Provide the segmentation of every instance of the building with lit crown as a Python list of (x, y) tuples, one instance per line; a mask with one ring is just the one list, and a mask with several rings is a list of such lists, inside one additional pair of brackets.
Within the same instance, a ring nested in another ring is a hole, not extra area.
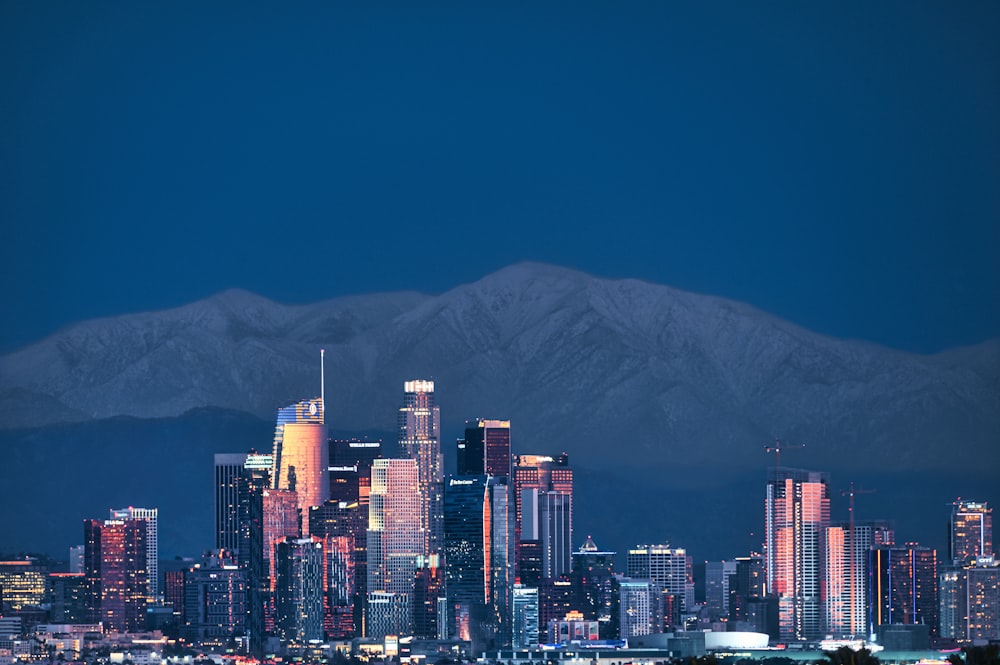
[(419, 487), (421, 506), (420, 518), (425, 540), (424, 555), (439, 553), (443, 534), (443, 461), (440, 445), (440, 408), (434, 403), (434, 381), (412, 380), (404, 382), (404, 402), (398, 413), (398, 438), (401, 455), (418, 461)]
[(511, 448), (510, 421), (483, 419), (478, 419), (473, 426), (467, 423), (464, 439), (457, 441), (457, 475), (486, 475), (510, 478), (512, 469)]
[(956, 564), (965, 564), (993, 554), (992, 531), (992, 510), (986, 502), (956, 500), (952, 505), (949, 539), (951, 561)]
[(322, 398), (308, 399), (278, 410), (273, 447), (272, 489), (296, 491), (298, 507), (302, 514), (307, 514), (310, 507), (320, 505), (330, 498), (329, 461), (329, 446)]

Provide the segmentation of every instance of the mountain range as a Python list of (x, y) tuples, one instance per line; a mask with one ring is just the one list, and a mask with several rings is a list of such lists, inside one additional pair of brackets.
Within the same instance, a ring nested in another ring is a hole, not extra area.
[[(198, 421), (223, 413), (225, 422), (259, 422), (262, 426), (240, 424), (236, 441), (219, 434), (216, 452), (270, 448), (265, 432), (277, 408), (320, 392), (320, 348), (325, 349), (327, 422), (339, 432), (393, 431), (405, 379), (434, 379), (448, 455), (468, 418), (511, 419), (514, 453), (569, 453), (572, 464), (595, 476), (636, 480), (650, 493), (716, 491), (748, 479), (757, 484), (774, 458), (763, 450), (776, 439), (800, 446), (783, 453), (782, 464), (829, 470), (851, 477), (878, 472), (924, 479), (938, 474), (1000, 476), (1000, 339), (931, 355), (913, 354), (862, 341), (828, 338), (738, 302), (630, 279), (610, 280), (547, 265), (525, 262), (437, 295), (403, 292), (346, 297), (307, 305), (279, 304), (245, 291), (231, 290), (179, 308), (85, 321), (0, 358), (0, 441), (17, 464), (63, 464), (67, 456), (101, 454), (95, 423), (181, 422), (196, 410)], [(72, 432), (84, 432), (92, 449), (74, 450)], [(59, 431), (59, 456), (38, 452)], [(606, 486), (590, 494), (595, 507), (612, 493)], [(212, 447), (212, 435), (206, 434), (201, 448)], [(143, 440), (131, 443), (141, 453)]]

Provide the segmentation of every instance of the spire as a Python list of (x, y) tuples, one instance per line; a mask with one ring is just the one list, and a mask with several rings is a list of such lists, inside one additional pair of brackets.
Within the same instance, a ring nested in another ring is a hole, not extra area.
[(321, 422), (325, 424), (325, 349), (321, 349)]
[(600, 550), (594, 541), (591, 536), (588, 535), (587, 539), (580, 549), (581, 552), (596, 552)]

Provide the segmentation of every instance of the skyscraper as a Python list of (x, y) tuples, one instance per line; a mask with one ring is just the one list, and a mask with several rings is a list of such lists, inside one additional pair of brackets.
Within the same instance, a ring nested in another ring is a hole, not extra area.
[(434, 404), (434, 381), (413, 380), (404, 382), (404, 401), (398, 415), (398, 435), (401, 455), (418, 461), (419, 487), (421, 505), (420, 524), (425, 536), (424, 554), (428, 555), (439, 553), (441, 544), (443, 512), (442, 496), (443, 464), (440, 446), (440, 408)]
[(146, 540), (147, 550), (146, 567), (148, 575), (148, 590), (150, 602), (155, 602), (159, 594), (158, 549), (158, 508), (139, 508), (129, 507), (120, 509), (110, 509), (110, 520), (123, 520), (136, 519), (146, 522)]
[(827, 530), (825, 565), (826, 594), (825, 605), (826, 633), (837, 636), (856, 636), (868, 634), (869, 624), (867, 612), (869, 594), (868, 589), (869, 580), (864, 573), (870, 547), (882, 545), (891, 545), (893, 537), (891, 528), (884, 522), (865, 522), (852, 524), (848, 523), (830, 525)]
[(992, 510), (986, 502), (980, 502), (956, 500), (952, 505), (950, 528), (950, 558), (954, 564), (963, 564), (973, 561), (978, 557), (992, 556)]
[[(368, 565), (367, 570), (367, 590), (369, 599), (374, 592), (396, 594), (396, 599), (378, 599), (391, 608), (399, 604), (408, 604), (412, 601), (414, 578), (418, 560), (423, 553), (425, 539), (420, 524), (420, 506), (418, 462), (412, 459), (378, 459), (373, 462), (367, 538)], [(372, 621), (374, 614), (370, 614), (366, 629), (368, 636), (385, 637), (378, 634), (380, 623)], [(412, 618), (408, 614), (406, 632), (410, 631)]]
[(245, 633), (248, 614), (247, 609), (248, 571), (239, 567), (225, 550), (205, 554), (201, 562), (184, 572), (184, 600), (182, 633), (189, 642), (210, 639), (225, 640)]
[(895, 624), (924, 624), (930, 626), (930, 633), (936, 635), (938, 631), (937, 560), (936, 550), (910, 543), (902, 546), (888, 545), (876, 545), (866, 553), (868, 558), (866, 587), (870, 618), (867, 632), (874, 633), (879, 626)]
[(323, 598), (324, 594), (324, 554), (322, 542), (318, 539), (289, 537), (276, 542), (274, 550), (276, 576), (275, 593), (276, 618), (275, 625), (280, 635), (287, 642), (303, 645), (312, 640), (322, 640), (324, 625)]
[(291, 490), (297, 493), (298, 507), (303, 515), (307, 515), (310, 507), (320, 505), (330, 497), (329, 462), (329, 448), (327, 440), (327, 432), (323, 415), (323, 398), (308, 399), (278, 410), (274, 440), (272, 489)]
[(110, 520), (102, 521), (90, 519), (84, 521), (85, 563), (85, 576), (88, 592), (88, 608), (91, 622), (102, 622), (106, 631), (133, 632), (144, 628), (148, 594), (147, 547), (146, 538), (147, 522), (140, 519)]
[(1000, 563), (990, 556), (977, 558), (973, 563), (944, 567), (939, 576), (940, 636), (964, 642), (982, 642), (1000, 639)]
[(457, 475), (479, 475), (484, 474), (492, 476), (511, 477), (511, 452), (510, 421), (478, 419), (473, 426), (467, 423), (464, 439), (457, 441)]
[[(552, 552), (551, 544), (535, 543), (535, 539), (540, 537), (540, 533), (523, 534), (523, 526), (525, 518), (523, 514), (523, 498), (526, 491), (535, 490), (565, 495), (566, 499), (559, 502), (566, 509), (565, 514), (566, 523), (565, 532), (570, 544), (564, 556), (561, 550), (558, 556), (565, 558), (566, 567), (557, 566), (558, 570), (550, 576), (558, 576), (568, 573), (569, 550), (571, 549), (573, 526), (573, 471), (568, 462), (568, 455), (564, 453), (555, 458), (542, 455), (519, 455), (514, 458), (513, 479), (515, 510), (515, 557), (517, 577), (526, 583), (531, 576), (530, 572), (521, 570), (526, 565), (522, 560), (522, 542), (529, 541), (525, 551), (531, 559), (537, 550), (544, 557), (546, 551)], [(541, 524), (536, 520), (535, 525)]]
[(694, 590), (691, 558), (683, 548), (671, 548), (669, 545), (641, 545), (627, 552), (627, 577), (634, 579), (648, 579), (656, 583), (660, 590), (675, 597), (680, 603), (682, 610), (688, 611), (692, 609), (694, 604)]
[(511, 641), (511, 609), (513, 586), (511, 563), (513, 555), (513, 506), (509, 499), (508, 479), (475, 475), (450, 477), (445, 484), (444, 541), (448, 631), (448, 637), (472, 641), (474, 651), (498, 647)]
[(571, 495), (558, 492), (543, 491), (533, 488), (522, 489), (522, 518), (521, 533), (522, 541), (533, 541), (538, 543), (541, 562), (541, 574), (543, 579), (551, 579), (568, 575), (571, 567), (572, 541)]
[(765, 558), (768, 591), (778, 596), (780, 636), (784, 640), (805, 640), (822, 636), (824, 625), (822, 596), (825, 568), (826, 537), (830, 519), (830, 508), (827, 475), (823, 473), (778, 467), (771, 470), (766, 489), (765, 510)]
[(242, 475), (247, 455), (242, 453), (233, 454), (214, 454), (215, 495), (215, 550), (224, 549), (235, 552), (239, 546), (238, 506), (239, 482)]

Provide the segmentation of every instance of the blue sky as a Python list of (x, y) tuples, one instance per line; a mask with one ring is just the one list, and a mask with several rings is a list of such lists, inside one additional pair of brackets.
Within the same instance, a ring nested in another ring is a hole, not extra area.
[(821, 332), (925, 353), (1000, 336), (1000, 4), (993, 2), (692, 2), (264, 4), (10, 2), (0, 4), (0, 273), (5, 324), (0, 332), (0, 351), (12, 350), (79, 319), (174, 306), (235, 286), (291, 303), (383, 290), (441, 291), (523, 259), (554, 263), (609, 277), (632, 277), (741, 300)]

